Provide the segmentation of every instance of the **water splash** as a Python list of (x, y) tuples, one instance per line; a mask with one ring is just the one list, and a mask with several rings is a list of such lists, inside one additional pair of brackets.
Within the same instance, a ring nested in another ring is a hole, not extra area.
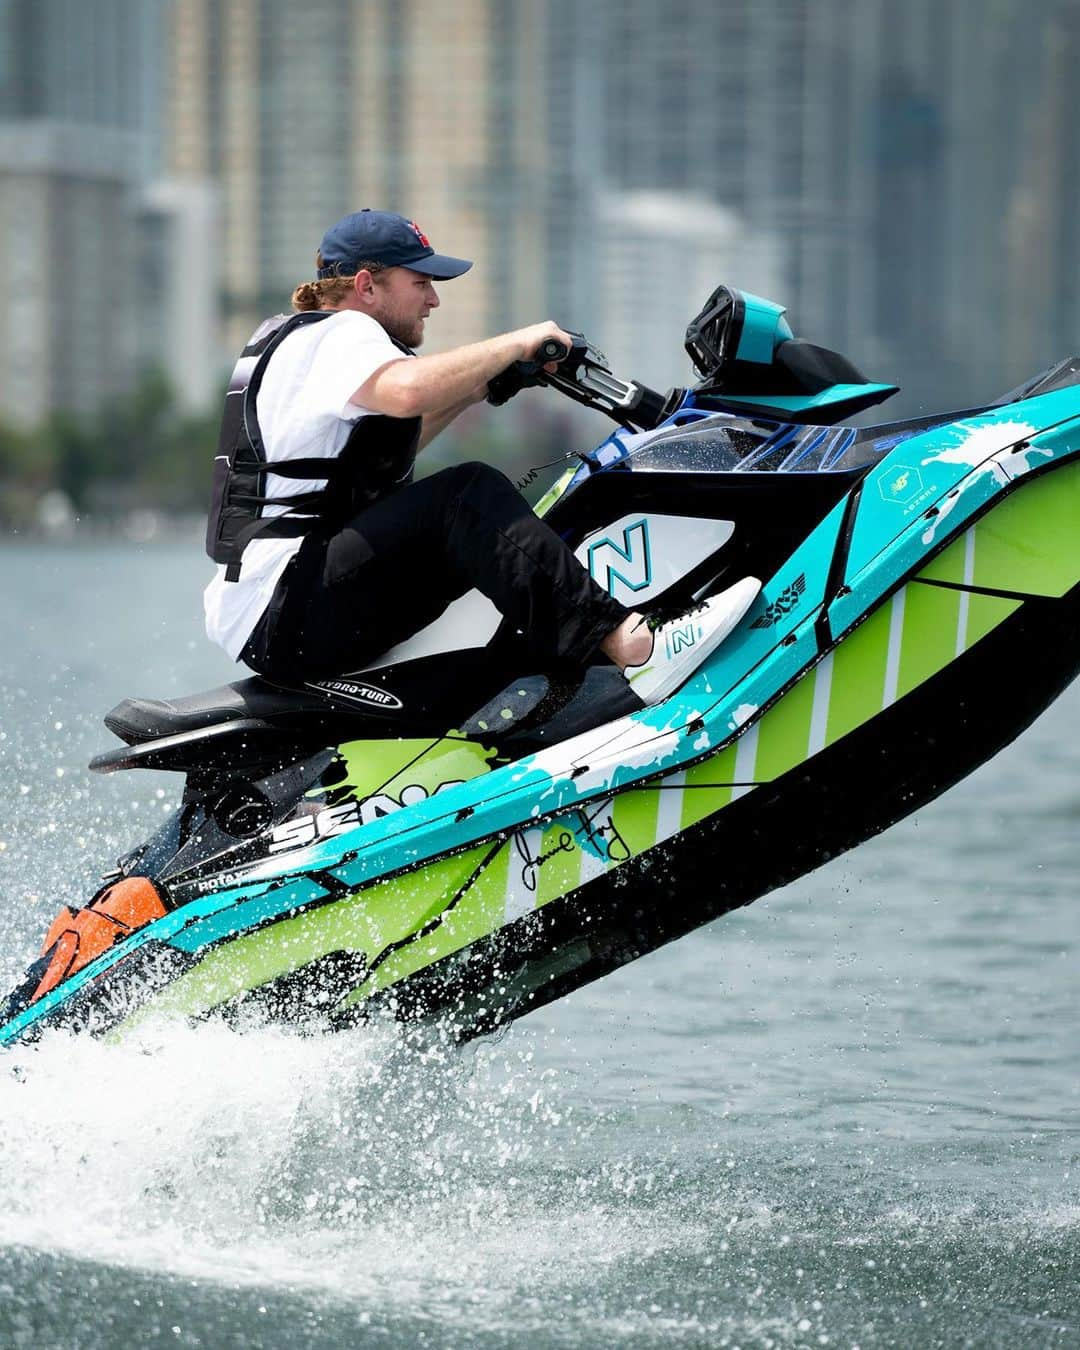
[(257, 1285), (350, 1291), (350, 1298), (385, 1300), (390, 1289), (412, 1302), (419, 1284), (434, 1301), (471, 1307), (475, 1289), (500, 1304), (526, 1284), (543, 1285), (553, 1270), (564, 1280), (577, 1252), (595, 1266), (595, 1236), (602, 1231), (606, 1262), (656, 1247), (659, 1225), (636, 1223), (634, 1196), (646, 1205), (656, 1179), (619, 1161), (596, 1169), (579, 1165), (602, 1116), (574, 1117), (528, 1050), (512, 1053), (493, 1045), (463, 1051), (436, 1038), (422, 1040), (388, 1029), (309, 1039), (272, 1028), (239, 1035), (221, 1026), (153, 1026), (132, 1040), (114, 1045), (57, 1032), (8, 1054), (0, 1081), (0, 1188), (8, 1201), (0, 1218), (0, 1244), (93, 1258), (114, 1265)]

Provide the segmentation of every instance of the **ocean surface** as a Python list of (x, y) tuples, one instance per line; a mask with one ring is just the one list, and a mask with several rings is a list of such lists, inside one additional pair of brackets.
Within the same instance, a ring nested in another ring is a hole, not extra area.
[[(1080, 685), (1011, 747), (937, 802), (849, 856), (465, 1050), (373, 1028), (315, 1040), (268, 1029), (241, 1036), (217, 1027), (159, 1026), (118, 1047), (54, 1033), (37, 1046), (0, 1052), (0, 1347), (530, 1347), (1080, 1347)], [(202, 637), (200, 595), (208, 565), (192, 544), (0, 547), (0, 978), (13, 985), (60, 905), (89, 898), (101, 872), (174, 806), (179, 782), (165, 774), (88, 775), (86, 760), (112, 743), (100, 716), (124, 695), (174, 696), (233, 679), (236, 669)]]

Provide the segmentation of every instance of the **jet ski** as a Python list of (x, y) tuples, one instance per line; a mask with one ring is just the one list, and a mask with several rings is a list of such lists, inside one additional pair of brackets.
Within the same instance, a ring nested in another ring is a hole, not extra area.
[(616, 426), (595, 450), (575, 455), (537, 507), (609, 593), (639, 609), (672, 615), (748, 573), (765, 579), (762, 592), (733, 635), (664, 703), (644, 708), (616, 669), (602, 662), (584, 671), (528, 669), (518, 638), (480, 594), (464, 596), (430, 627), (361, 670), (287, 689), (254, 677), (177, 700), (125, 699), (104, 720), (122, 743), (91, 762), (96, 773), (171, 770), (184, 780), (178, 808), (149, 839), (123, 856), (85, 906), (63, 906), (0, 1017), (0, 1044), (36, 1037), (51, 1027), (123, 1035), (152, 1018), (276, 1020), (315, 1030), (347, 1028), (374, 1016), (442, 1021), (461, 1039), (493, 1030), (808, 872), (927, 803), (1015, 738), (1076, 676), (1080, 655), (1080, 358), (1069, 358), (988, 406), (859, 428), (850, 419), (898, 391), (866, 380), (843, 356), (794, 337), (780, 305), (721, 285), (686, 332), (698, 383), (664, 395), (614, 374), (602, 354), (581, 338), (554, 374), (520, 363), (492, 385), (493, 402), (537, 382), (610, 417)]

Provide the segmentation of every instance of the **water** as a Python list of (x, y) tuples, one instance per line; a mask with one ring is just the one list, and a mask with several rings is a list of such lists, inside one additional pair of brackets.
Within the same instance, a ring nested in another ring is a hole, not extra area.
[[(316, 1041), (269, 1029), (241, 1037), (220, 1028), (157, 1027), (122, 1047), (56, 1035), (0, 1061), (0, 1346), (128, 1346), (747, 1347), (1080, 1346), (1080, 1040), (1078, 1028), (1080, 749), (1073, 735), (1080, 707), (1078, 686), (1002, 756), (916, 817), (814, 875), (519, 1023), (500, 1039), (459, 1050), (374, 1028)], [(60, 903), (88, 896), (100, 871), (172, 806), (177, 783), (164, 775), (88, 776), (85, 761), (111, 742), (100, 715), (127, 693), (167, 697), (231, 679), (234, 668), (202, 639), (196, 594), (205, 569), (195, 546), (1, 550), (0, 767), (0, 976), (13, 983)]]

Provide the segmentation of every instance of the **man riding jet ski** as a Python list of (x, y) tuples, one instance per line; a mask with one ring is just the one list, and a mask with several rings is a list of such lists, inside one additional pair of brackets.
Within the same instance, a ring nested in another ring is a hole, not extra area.
[(557, 534), (536, 516), (504, 474), (481, 462), (458, 465), (413, 482), (414, 456), (460, 413), (487, 395), (489, 383), (516, 362), (535, 361), (552, 374), (574, 339), (550, 321), (437, 355), (417, 357), (426, 318), (440, 303), (432, 282), (461, 276), (473, 263), (437, 253), (415, 223), (395, 214), (366, 209), (346, 217), (326, 232), (317, 255), (318, 280), (296, 287), (292, 317), (274, 316), (256, 331), (237, 364), (226, 399), (207, 537), (208, 553), (220, 565), (205, 594), (206, 632), (232, 656), (279, 684), (294, 685), (355, 669), (427, 626), (453, 601), (475, 589), (488, 597), (517, 632), (535, 667), (587, 667), (598, 651), (620, 668), (643, 704), (660, 702), (678, 689), (733, 630), (757, 596), (761, 583), (749, 577), (665, 623), (651, 622), (597, 584)]
[[(1080, 671), (1080, 358), (1070, 357), (986, 406), (857, 428), (846, 421), (897, 391), (866, 379), (844, 356), (794, 336), (780, 304), (721, 284), (688, 326), (685, 345), (699, 382), (664, 394), (618, 376), (582, 336), (551, 372), (552, 349), (493, 375), (499, 362), (570, 335), (543, 326), (442, 357), (410, 358), (363, 309), (304, 310), (272, 359), (256, 340), (229, 399), (210, 546), (225, 571), (211, 588), (211, 627), (234, 653), (278, 675), (348, 665), (348, 673), (283, 686), (257, 676), (177, 699), (125, 698), (104, 719), (120, 743), (92, 760), (96, 773), (162, 770), (182, 776), (176, 809), (112, 868), (87, 903), (63, 904), (0, 1016), (0, 1046), (36, 1038), (53, 1027), (126, 1036), (153, 1018), (264, 1020), (337, 1031), (376, 1016), (440, 1021), (461, 1039), (509, 1022), (804, 874), (927, 803), (1017, 736)], [(555, 540), (540, 535), (496, 474), (482, 479), (506, 514), (489, 528), (461, 469), (441, 518), (408, 478), (424, 412), (431, 433), (485, 380), (492, 404), (538, 382), (617, 423), (600, 444), (571, 461), (534, 510)], [(688, 622), (659, 629), (665, 648), (643, 664), (664, 672), (643, 698), (603, 652), (608, 639), (645, 608), (667, 619), (747, 574), (767, 578), (743, 622), (703, 661), (704, 636)], [(502, 560), (537, 537), (598, 617), (580, 626), (550, 574), (499, 577), (516, 610), (504, 621), (485, 594), (465, 595), (407, 642), (389, 643), (471, 579), (490, 594), (493, 558), (458, 557), (468, 533)], [(378, 293), (395, 310), (406, 282), (423, 290), (454, 267), (406, 236), (379, 284), (366, 259), (324, 244), (325, 265), (346, 264), (345, 298)], [(365, 371), (348, 361), (321, 408), (308, 374), (335, 350), (304, 346), (313, 332), (384, 343)], [(386, 378), (467, 368), (470, 379), (440, 386), (445, 403), (382, 403)], [(267, 463), (263, 436), (295, 419), (332, 428), (327, 441), (302, 433)], [(292, 402), (259, 398), (261, 371), (285, 373), (297, 359)], [(617, 606), (606, 609), (557, 551), (560, 539)], [(339, 305), (321, 280), (297, 293), (300, 304)], [(584, 670), (558, 669), (557, 658), (580, 660), (590, 640), (601, 657)], [(440, 574), (412, 563), (412, 530)], [(431, 300), (412, 298), (412, 343)], [(351, 422), (374, 437), (356, 448)], [(290, 578), (308, 565), (307, 594)]]

